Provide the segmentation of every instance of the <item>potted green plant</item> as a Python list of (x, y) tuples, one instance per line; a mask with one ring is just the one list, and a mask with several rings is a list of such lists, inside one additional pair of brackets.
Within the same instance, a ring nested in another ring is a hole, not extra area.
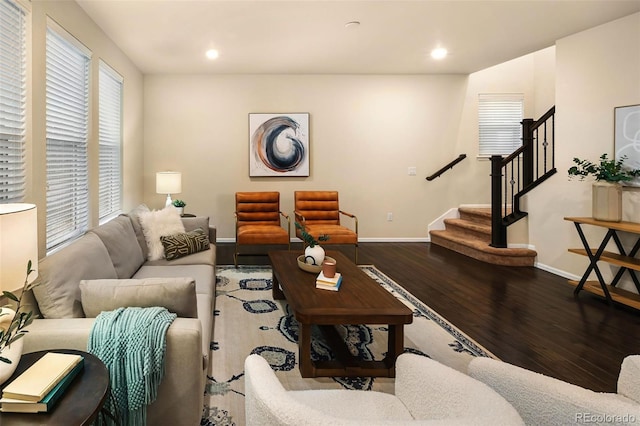
[(186, 205), (186, 204), (183, 200), (177, 199), (172, 202), (173, 206), (177, 208), (182, 216), (183, 212), (184, 214), (184, 208)]
[(316, 265), (321, 265), (324, 259), (325, 255), (324, 249), (320, 245), (319, 241), (325, 241), (329, 240), (329, 235), (323, 234), (318, 236), (317, 240), (310, 234), (306, 231), (305, 227), (298, 222), (295, 222), (295, 227), (300, 231), (300, 235), (305, 244), (305, 263)]
[(25, 292), (33, 288), (33, 284), (28, 284), (28, 277), (33, 272), (31, 260), (27, 265), (26, 277), (20, 297), (9, 291), (3, 291), (3, 296), (15, 303), (15, 307), (11, 305), (6, 305), (0, 308), (0, 384), (4, 383), (13, 373), (17, 365), (22, 354), (23, 341), (21, 340), (27, 332), (26, 327), (32, 323), (33, 319), (32, 312), (25, 310), (22, 304), (22, 299)]
[(613, 159), (609, 159), (607, 153), (600, 155), (600, 161), (596, 163), (590, 161), (577, 158), (572, 159), (575, 165), (568, 169), (569, 178), (573, 178), (578, 177), (581, 181), (588, 177), (593, 177), (595, 180), (592, 187), (592, 216), (597, 220), (618, 222), (622, 220), (622, 187), (621, 183), (630, 181), (636, 177), (640, 176), (640, 169), (632, 169), (625, 167), (624, 162), (628, 157), (623, 156), (617, 160)]

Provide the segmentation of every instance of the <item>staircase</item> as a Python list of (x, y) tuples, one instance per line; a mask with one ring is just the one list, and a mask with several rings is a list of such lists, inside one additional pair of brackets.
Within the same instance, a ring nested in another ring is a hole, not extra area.
[(478, 208), (460, 207), (458, 210), (460, 217), (453, 219), (444, 219), (445, 230), (430, 230), (431, 243), (444, 247), (484, 262), (498, 265), (513, 266), (533, 266), (537, 253), (533, 250), (521, 248), (496, 248), (489, 245), (491, 241), (491, 208)]
[(507, 227), (528, 215), (520, 209), (520, 198), (525, 195), (556, 173), (554, 152), (555, 144), (555, 107), (553, 107), (538, 120), (526, 119), (522, 121), (522, 146), (505, 158), (497, 155), (491, 156), (491, 208), (468, 208), (462, 207), (458, 208), (459, 218), (444, 220), (445, 230), (430, 230), (431, 242), (487, 263), (510, 266), (533, 266), (537, 255), (534, 250), (518, 248), (509, 248), (507, 244)]

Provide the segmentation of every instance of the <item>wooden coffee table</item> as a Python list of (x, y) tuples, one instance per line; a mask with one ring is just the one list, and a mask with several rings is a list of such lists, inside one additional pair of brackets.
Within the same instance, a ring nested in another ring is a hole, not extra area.
[[(331, 251), (326, 254), (337, 260), (337, 269), (343, 276), (343, 281), (338, 292), (314, 288), (317, 274), (301, 270), (297, 264), (297, 253), (290, 251), (269, 251), (269, 256), (273, 273), (273, 299), (286, 299), (299, 325), (299, 366), (302, 377), (351, 377), (355, 376), (374, 377), (395, 377), (395, 359), (404, 349), (404, 333), (403, 326), (412, 322), (413, 318), (412, 311), (367, 275), (356, 265), (341, 253)], [(388, 338), (388, 349), (386, 357), (380, 361), (363, 360), (351, 354), (334, 326), (342, 325), (370, 324), (385, 324), (389, 325)], [(336, 356), (336, 360), (324, 361), (311, 361), (311, 325), (318, 325), (324, 333)]]

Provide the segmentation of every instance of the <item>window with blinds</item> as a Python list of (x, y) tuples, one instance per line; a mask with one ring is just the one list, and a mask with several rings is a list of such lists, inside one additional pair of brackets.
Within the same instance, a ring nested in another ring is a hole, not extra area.
[(101, 60), (99, 67), (99, 216), (100, 222), (106, 221), (121, 212), (121, 149), (122, 133), (121, 129), (122, 117), (122, 96), (123, 78)]
[(505, 156), (510, 154), (521, 146), (522, 142), (521, 137), (521, 123), (523, 119), (524, 97), (522, 94), (479, 94), (479, 156), (501, 155)]
[(80, 236), (88, 229), (88, 169), (87, 156), (89, 96), (89, 74), (90, 52), (75, 39), (51, 20), (48, 24), (46, 39), (46, 155), (47, 177), (46, 247), (48, 252), (71, 240)]
[(25, 134), (26, 100), (25, 90), (26, 84), (26, 19), (24, 10), (13, 2), (6, 0), (0, 0), (0, 140), (0, 203), (15, 202), (23, 201), (25, 185)]

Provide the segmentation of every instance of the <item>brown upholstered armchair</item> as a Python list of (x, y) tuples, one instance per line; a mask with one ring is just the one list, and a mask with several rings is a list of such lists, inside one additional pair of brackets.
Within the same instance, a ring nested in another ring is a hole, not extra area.
[[(354, 259), (356, 264), (358, 259), (358, 221), (355, 215), (339, 210), (338, 191), (295, 191), (294, 196), (295, 211), (294, 213), (296, 222), (300, 223), (308, 233), (317, 239), (319, 235), (326, 234), (330, 236), (329, 240), (322, 243), (322, 245), (333, 244), (353, 244), (355, 247), (355, 252)], [(349, 228), (341, 225), (340, 219), (340, 215), (344, 215), (350, 217), (353, 221), (355, 231)], [(296, 229), (296, 237), (301, 238), (301, 233), (299, 229)]]
[[(234, 256), (234, 263), (237, 268), (238, 256), (243, 255), (251, 255), (251, 253), (240, 253), (240, 245), (273, 245), (286, 244), (290, 250), (290, 221), (289, 216), (280, 211), (280, 192), (238, 192), (235, 194), (236, 204), (235, 218), (236, 224), (236, 244)], [(281, 219), (286, 219), (287, 228), (282, 228)]]

